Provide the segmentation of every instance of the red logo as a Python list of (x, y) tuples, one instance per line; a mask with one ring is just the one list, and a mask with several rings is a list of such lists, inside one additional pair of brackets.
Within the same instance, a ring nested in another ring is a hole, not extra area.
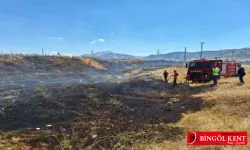
[(188, 132), (187, 135), (187, 144), (190, 145), (247, 145), (248, 141), (248, 136), (247, 132)]

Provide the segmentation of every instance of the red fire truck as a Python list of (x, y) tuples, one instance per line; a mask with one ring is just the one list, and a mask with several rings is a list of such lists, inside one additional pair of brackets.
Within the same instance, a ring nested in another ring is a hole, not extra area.
[(190, 62), (188, 67), (187, 78), (188, 80), (201, 82), (204, 81), (208, 81), (212, 80), (213, 71), (212, 68), (216, 65), (221, 69), (220, 76), (228, 77), (237, 76), (238, 65), (241, 63), (239, 63), (234, 61), (230, 61), (226, 60), (227, 61), (217, 60), (212, 60), (204, 59), (205, 58), (198, 60), (194, 60)]

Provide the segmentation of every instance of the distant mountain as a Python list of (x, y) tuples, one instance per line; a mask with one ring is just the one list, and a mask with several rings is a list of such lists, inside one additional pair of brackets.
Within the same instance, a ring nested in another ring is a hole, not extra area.
[[(241, 61), (249, 61), (250, 59), (250, 48), (244, 48), (240, 49), (230, 49), (214, 51), (203, 51), (203, 58), (212, 59), (218, 58), (223, 60), (226, 59), (232, 60), (232, 54), (236, 60)], [(184, 59), (184, 52), (174, 52), (170, 53), (157, 55), (152, 55), (145, 57), (144, 58), (144, 59), (149, 60), (159, 60), (178, 61), (183, 61)], [(199, 59), (200, 57), (200, 52), (187, 52), (186, 54), (186, 58), (189, 62), (189, 60)]]
[[(177, 61), (183, 61), (184, 59), (184, 52), (173, 52), (165, 54), (154, 55), (150, 55), (145, 57), (141, 57), (125, 54), (116, 53), (108, 51), (102, 51), (104, 52), (99, 52), (95, 53), (92, 55), (86, 54), (88, 55), (83, 55), (81, 56), (97, 58), (106, 60), (113, 59), (127, 59), (131, 60), (135, 59), (152, 60), (158, 60)], [(203, 51), (203, 58), (211, 59), (215, 59), (216, 58), (224, 60), (227, 59), (231, 60), (232, 58), (232, 52), (235, 59), (239, 61), (250, 61), (250, 48), (243, 48), (241, 49), (231, 49), (212, 51)], [(200, 52), (187, 52), (186, 55), (187, 62), (188, 61), (201, 58), (200, 57)]]
[(96, 58), (107, 59), (137, 59), (138, 57), (132, 55), (124, 54), (116, 53), (109, 51), (104, 51), (102, 52), (98, 52), (91, 54), (93, 55), (88, 54), (82, 55), (84, 56)]

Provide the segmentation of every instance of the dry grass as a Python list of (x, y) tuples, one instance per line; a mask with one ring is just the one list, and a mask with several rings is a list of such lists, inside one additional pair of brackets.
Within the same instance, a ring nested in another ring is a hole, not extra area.
[(37, 55), (32, 56), (28, 56), (22, 55), (24, 56), (14, 55), (11, 56), (7, 55), (3, 55), (5, 56), (0, 56), (0, 67), (4, 70), (12, 70), (16, 71), (21, 70), (27, 70), (31, 68), (40, 70), (39, 69), (43, 70), (43, 72), (46, 72), (46, 69), (58, 70), (62, 71), (63, 69), (72, 71), (77, 70), (88, 67), (92, 68), (96, 70), (102, 70), (106, 71), (108, 69), (100, 63), (98, 61), (91, 58), (80, 58), (76, 57), (56, 56), (35, 56)]
[(141, 64), (141, 61), (139, 60), (129, 60), (128, 63), (131, 64)]
[(24, 62), (25, 61), (25, 57), (23, 56), (14, 56), (12, 57), (0, 57), (0, 62), (10, 62), (15, 61)]
[[(239, 84), (238, 78), (221, 79), (217, 88), (212, 89), (214, 90), (208, 90), (212, 88), (207, 86), (208, 91), (197, 94), (193, 94), (193, 98), (199, 98), (203, 99), (204, 103), (204, 107), (201, 111), (194, 113), (185, 113), (180, 121), (176, 123), (170, 125), (184, 128), (185, 132), (192, 131), (250, 131), (250, 94), (249, 89), (250, 77), (249, 75), (245, 77), (246, 86)], [(216, 149), (231, 150), (235, 149), (240, 150), (250, 150), (250, 145), (234, 147), (230, 146), (226, 147), (216, 147), (212, 146), (208, 147), (190, 147), (186, 145), (185, 135), (183, 133), (183, 140), (179, 141), (166, 141), (162, 143), (153, 143), (149, 144), (137, 145), (136, 148), (141, 149), (158, 149), (160, 150), (164, 149), (168, 150), (172, 150), (201, 149), (213, 150)], [(199, 84), (192, 87), (198, 88), (208, 84)], [(249, 71), (248, 66), (246, 68), (248, 73)]]
[(105, 67), (97, 61), (93, 59), (89, 58), (81, 58), (83, 59), (79, 59), (84, 63), (85, 63), (85, 64), (97, 69), (103, 70), (107, 70), (107, 68)]
[(164, 79), (163, 74), (166, 69), (169, 74), (169, 77), (168, 77), (171, 83), (171, 79), (172, 80), (174, 79), (170, 76), (174, 74), (174, 70), (176, 70), (179, 75), (178, 82), (181, 83), (185, 83), (186, 79), (186, 74), (187, 70), (186, 68), (176, 67), (168, 67), (170, 68), (166, 68), (154, 70), (134, 70), (130, 72), (125, 73), (124, 75), (128, 76), (141, 75), (154, 75), (153, 79), (157, 81), (164, 81)]

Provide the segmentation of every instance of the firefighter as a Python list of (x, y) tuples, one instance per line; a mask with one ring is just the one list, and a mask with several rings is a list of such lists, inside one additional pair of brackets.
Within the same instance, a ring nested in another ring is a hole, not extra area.
[(166, 69), (163, 74), (166, 84), (168, 81), (168, 73)]
[(219, 79), (220, 69), (217, 64), (216, 64), (214, 68), (213, 69), (213, 82), (214, 82), (212, 86), (216, 86), (217, 85), (218, 77)]
[(179, 75), (178, 74), (176, 71), (177, 70), (174, 70), (174, 74), (172, 75), (174, 79), (173, 82), (173, 86), (176, 86), (177, 84), (177, 79)]
[(244, 82), (243, 78), (245, 75), (245, 71), (243, 67), (239, 64), (238, 67), (239, 68), (237, 74), (238, 72), (239, 79), (242, 84), (244, 84)]

